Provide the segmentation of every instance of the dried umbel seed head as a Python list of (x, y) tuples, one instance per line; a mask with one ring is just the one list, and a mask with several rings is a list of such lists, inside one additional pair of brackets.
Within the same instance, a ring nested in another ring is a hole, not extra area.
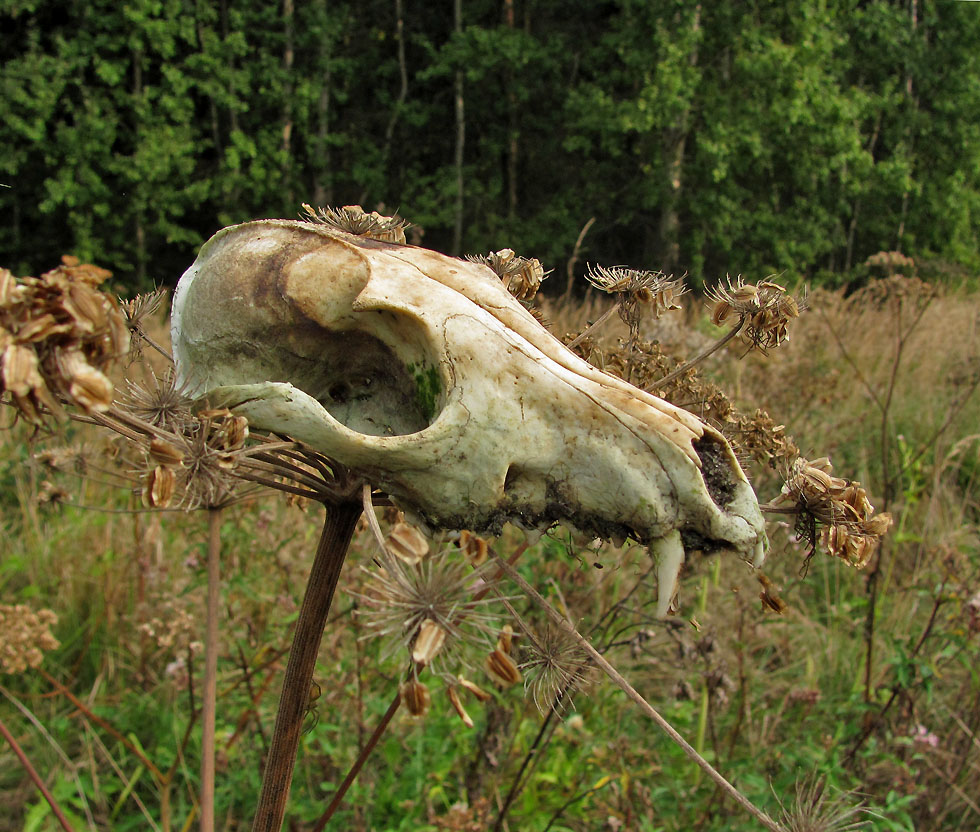
[(717, 326), (728, 319), (733, 312), (738, 317), (741, 338), (751, 346), (764, 352), (788, 339), (788, 323), (799, 316), (801, 308), (805, 308), (804, 298), (797, 299), (788, 294), (785, 288), (770, 280), (765, 280), (755, 285), (745, 283), (739, 275), (734, 281), (729, 277), (705, 294), (711, 302), (711, 320)]
[(617, 296), (620, 303), (620, 316), (635, 335), (643, 312), (648, 310), (657, 318), (667, 311), (681, 308), (680, 297), (687, 291), (682, 279), (659, 272), (632, 269), (620, 266), (612, 267), (590, 266), (585, 278), (599, 289)]
[(56, 485), (49, 480), (44, 480), (41, 484), (37, 499), (38, 506), (54, 506), (71, 501), (71, 494), (62, 486)]
[(888, 277), (897, 272), (906, 273), (915, 272), (915, 262), (913, 258), (909, 257), (898, 251), (881, 251), (867, 258), (864, 265), (870, 268), (878, 269)]
[(341, 208), (324, 207), (316, 209), (305, 203), (302, 206), (304, 217), (308, 222), (326, 225), (337, 230), (386, 242), (406, 244), (405, 231), (412, 225), (398, 216), (384, 216), (376, 211), (367, 214), (360, 205), (345, 206)]
[(426, 685), (413, 678), (401, 685), (400, 694), (402, 703), (413, 717), (424, 717), (428, 711), (431, 703), (431, 695)]
[(537, 293), (543, 281), (549, 275), (537, 259), (518, 256), (510, 249), (504, 249), (485, 255), (467, 255), (466, 260), (485, 265), (501, 278), (510, 293), (519, 300), (525, 302), (532, 300)]
[(390, 529), (385, 539), (387, 550), (405, 563), (411, 565), (418, 564), (428, 554), (429, 548), (428, 541), (417, 528), (401, 520)]
[(9, 393), (15, 406), (29, 420), (39, 423), (45, 411), (61, 416), (60, 400), (75, 404), (89, 413), (107, 410), (112, 401), (113, 387), (105, 372), (111, 362), (129, 351), (129, 332), (118, 303), (96, 287), (111, 274), (92, 265), (80, 265), (76, 258), (65, 257), (61, 266), (37, 278), (29, 277), (17, 281), (8, 270), (0, 269), (0, 393)]
[[(189, 421), (180, 433), (172, 435), (173, 443), (182, 457), (176, 489), (180, 493), (182, 507), (188, 509), (224, 505), (230, 500), (242, 482), (233, 474), (242, 459), (243, 447), (228, 449), (225, 428), (226, 420), (219, 416)], [(231, 417), (230, 421), (241, 417)]]
[(495, 580), (488, 572), (490, 565), (474, 570), (459, 557), (450, 557), (450, 549), (432, 555), (414, 565), (386, 551), (380, 559), (381, 569), (364, 569), (369, 578), (366, 593), (354, 593), (361, 603), (358, 613), (366, 621), (366, 637), (382, 637), (388, 642), (382, 654), (387, 657), (402, 646), (431, 662), (443, 663), (458, 660), (461, 647), (468, 645), (485, 649), (489, 634), (496, 631), (497, 616), (492, 612), (497, 599), (491, 595), (478, 594), (478, 590)]
[(832, 466), (826, 458), (810, 461), (800, 457), (792, 464), (783, 489), (775, 504), (790, 504), (798, 517), (796, 525), (797, 534), (811, 545), (815, 544), (815, 532), (818, 524), (824, 526), (822, 541), (831, 555), (840, 558), (850, 565), (861, 568), (868, 563), (892, 523), (891, 517), (888, 513), (875, 514), (866, 492), (859, 482), (847, 480), (831, 475)]
[(172, 370), (161, 377), (151, 371), (145, 384), (128, 383), (128, 391), (122, 404), (123, 408), (152, 426), (177, 433), (182, 432), (184, 426), (193, 421), (192, 406), (193, 400), (184, 387), (177, 383), (175, 374)]
[(0, 672), (9, 673), (21, 673), (29, 667), (36, 667), (41, 663), (44, 651), (56, 649), (59, 645), (49, 629), (57, 623), (57, 615), (49, 609), (34, 611), (25, 605), (0, 604)]
[(141, 332), (146, 319), (157, 313), (163, 306), (168, 294), (167, 290), (161, 288), (149, 293), (139, 294), (133, 299), (121, 301), (120, 305), (130, 331)]
[(572, 692), (585, 683), (590, 666), (589, 656), (570, 633), (550, 626), (539, 636), (528, 636), (528, 657), (520, 666), (525, 678), (525, 688), (540, 711), (544, 713), (553, 708), (560, 708), (569, 702)]

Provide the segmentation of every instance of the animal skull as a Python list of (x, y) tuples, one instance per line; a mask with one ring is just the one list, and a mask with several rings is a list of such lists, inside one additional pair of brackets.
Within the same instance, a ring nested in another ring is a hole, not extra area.
[(266, 220), (225, 228), (208, 241), (177, 287), (172, 318), (174, 353), (181, 380), (216, 405), (231, 407), (257, 427), (290, 435), (359, 472), (430, 527), (497, 531), (505, 521), (540, 530), (561, 519), (601, 537), (631, 537), (650, 545), (659, 558), (661, 615), (667, 612), (685, 550), (729, 548), (757, 567), (764, 559), (767, 537), (755, 496), (724, 437), (696, 417), (599, 370), (574, 355), (536, 321), (487, 267), (411, 246), (375, 240), (307, 222)]

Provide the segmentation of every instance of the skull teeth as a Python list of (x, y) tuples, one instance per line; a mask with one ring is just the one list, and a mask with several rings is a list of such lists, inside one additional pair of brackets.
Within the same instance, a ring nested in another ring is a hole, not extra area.
[(684, 562), (685, 556), (680, 534), (675, 530), (655, 541), (650, 544), (651, 552), (657, 560), (658, 598), (656, 616), (661, 619), (666, 617), (677, 591), (678, 581), (681, 566)]

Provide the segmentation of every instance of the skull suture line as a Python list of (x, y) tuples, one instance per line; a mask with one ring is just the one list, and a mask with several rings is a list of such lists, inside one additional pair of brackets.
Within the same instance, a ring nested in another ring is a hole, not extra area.
[(307, 222), (267, 220), (226, 228), (208, 241), (177, 287), (173, 311), (173, 343), (180, 379), (215, 405), (230, 407), (257, 427), (290, 435), (361, 473), (430, 527), (497, 531), (506, 520), (539, 530), (561, 519), (600, 537), (631, 537), (649, 545), (659, 559), (659, 613), (666, 614), (685, 549), (730, 548), (757, 567), (765, 557), (766, 537), (756, 498), (725, 439), (696, 417), (593, 367), (570, 352), (522, 307), (488, 268), (416, 247), (373, 240)]

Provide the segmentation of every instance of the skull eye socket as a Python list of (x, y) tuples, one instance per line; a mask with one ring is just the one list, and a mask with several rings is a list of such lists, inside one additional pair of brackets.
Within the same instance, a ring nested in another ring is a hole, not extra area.
[[(399, 338), (397, 349), (391, 347), (374, 334), (357, 329), (334, 330), (310, 324), (292, 327), (285, 337), (286, 343), (278, 346), (275, 360), (270, 354), (269, 366), (275, 366), (273, 380), (288, 381), (316, 399), (332, 417), (353, 431), (367, 435), (380, 436), (404, 435), (419, 432), (431, 424), (443, 407), (444, 391), (436, 362), (430, 359), (423, 339)], [(407, 327), (410, 322), (401, 320), (399, 330)]]

